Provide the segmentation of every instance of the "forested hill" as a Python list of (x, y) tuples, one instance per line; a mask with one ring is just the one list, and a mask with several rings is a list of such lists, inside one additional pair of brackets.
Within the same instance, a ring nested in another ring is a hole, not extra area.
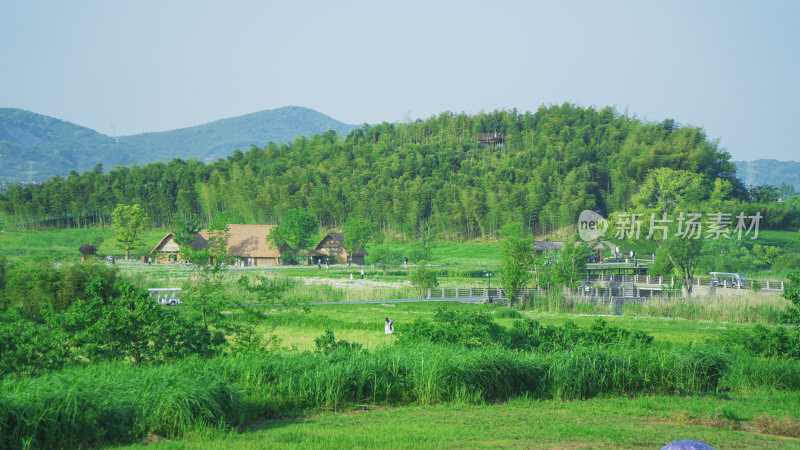
[[(196, 214), (206, 218), (222, 210), (235, 210), (248, 223), (276, 223), (288, 209), (302, 207), (315, 211), (322, 225), (339, 225), (353, 212), (396, 232), (414, 231), (427, 222), (446, 236), (476, 237), (494, 234), (504, 223), (519, 219), (536, 231), (548, 231), (574, 222), (581, 209), (594, 209), (604, 214), (627, 206), (633, 192), (651, 169), (664, 166), (706, 174), (710, 183), (716, 176), (731, 180), (740, 195), (743, 189), (727, 153), (720, 152), (699, 128), (677, 126), (673, 120), (649, 124), (617, 113), (611, 107), (598, 110), (565, 104), (526, 113), (500, 111), (472, 116), (448, 113), (407, 124), (383, 124), (354, 130), (344, 140), (331, 133), (299, 138), (290, 143), (250, 149), (209, 164), (182, 160), (114, 170), (105, 175), (98, 171), (51, 180), (43, 185), (10, 189), (0, 203), (8, 224), (20, 226), (106, 223), (116, 203), (140, 203), (149, 212), (153, 225), (168, 224), (174, 214)], [(478, 143), (478, 133), (506, 133), (502, 147)]]
[(734, 161), (738, 177), (747, 183), (748, 182), (754, 186), (763, 185), (767, 185), (780, 186), (781, 184), (792, 185), (800, 192), (800, 162), (792, 161), (780, 161), (772, 159), (761, 159), (752, 161)]
[(307, 136), (333, 129), (345, 136), (356, 127), (342, 123), (311, 109), (299, 107), (284, 107), (216, 121), (198, 126), (162, 132), (125, 136), (115, 139), (84, 127), (50, 117), (18, 109), (0, 108), (0, 181), (18, 182), (27, 180), (42, 181), (57, 175), (67, 176), (72, 169), (80, 172), (89, 171), (98, 163), (111, 167), (170, 160), (174, 158), (196, 158), (208, 162), (230, 155), (237, 148), (247, 149), (252, 145), (265, 145), (269, 142), (289, 142), (302, 135)]

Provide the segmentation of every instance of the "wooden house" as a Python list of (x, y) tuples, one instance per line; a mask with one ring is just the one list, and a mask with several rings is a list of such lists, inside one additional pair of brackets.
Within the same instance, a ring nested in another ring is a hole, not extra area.
[(174, 240), (174, 233), (170, 232), (163, 237), (150, 252), (150, 256), (153, 260), (153, 262), (161, 264), (174, 263), (181, 262), (182, 260), (179, 252), (180, 250), (179, 245)]
[[(227, 254), (234, 258), (235, 265), (248, 267), (253, 266), (264, 266), (279, 265), (281, 252), (271, 242), (267, 242), (267, 237), (274, 225), (254, 225), (230, 224), (229, 229), (230, 235), (227, 241)], [(150, 254), (154, 261), (158, 263), (172, 263), (181, 261), (178, 244), (174, 242), (174, 233), (168, 233), (153, 249)], [(203, 229), (195, 236), (195, 240), (192, 245), (193, 249), (198, 250), (208, 245), (209, 232)]]
[(331, 257), (339, 264), (347, 264), (348, 260), (348, 256), (350, 256), (351, 264), (360, 265), (365, 265), (365, 256), (369, 254), (366, 250), (360, 249), (351, 255), (343, 246), (344, 237), (342, 233), (329, 233), (320, 240), (320, 241), (310, 253), (313, 263), (316, 264), (324, 262), (326, 258)]

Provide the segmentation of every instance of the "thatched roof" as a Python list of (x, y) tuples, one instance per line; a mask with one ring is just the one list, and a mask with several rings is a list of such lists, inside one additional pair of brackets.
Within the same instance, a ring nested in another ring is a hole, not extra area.
[[(255, 225), (229, 224), (230, 237), (227, 242), (228, 252), (229, 256), (241, 257), (276, 258), (280, 257), (280, 251), (274, 246), (272, 242), (267, 242), (267, 237), (274, 225)], [(195, 240), (192, 246), (195, 250), (203, 248), (208, 245), (209, 231), (203, 230), (196, 235)]]
[(151, 249), (150, 255), (152, 255), (159, 251), (159, 250), (170, 238), (174, 236), (173, 232), (169, 232), (156, 244), (152, 250)]
[[(344, 240), (344, 236), (343, 233), (335, 232), (331, 232), (324, 236), (318, 243), (313, 250), (319, 250), (321, 246), (325, 241), (325, 240), (329, 238), (337, 242), (341, 246)], [(364, 256), (368, 255), (368, 252), (362, 248), (352, 254), (351, 256)]]
[(555, 251), (559, 251), (563, 250), (565, 246), (565, 242), (555, 241), (534, 241), (532, 245), (533, 249), (539, 252), (548, 251), (546, 252)]

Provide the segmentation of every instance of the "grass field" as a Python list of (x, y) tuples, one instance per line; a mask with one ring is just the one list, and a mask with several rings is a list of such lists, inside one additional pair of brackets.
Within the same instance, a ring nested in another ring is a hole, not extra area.
[[(393, 317), (397, 333), (403, 333), (416, 319), (431, 319), (439, 307), (488, 313), (502, 326), (510, 327), (515, 320), (504, 306), (431, 303), (328, 305), (299, 308), (275, 307), (268, 319), (282, 343), (271, 353), (233, 354), (205, 360), (190, 358), (159, 366), (134, 366), (123, 362), (91, 364), (29, 379), (0, 381), (0, 423), (9, 424), (9, 443), (34, 433), (38, 445), (147, 442), (174, 448), (441, 447), (555, 446), (559, 447), (604, 446), (659, 446), (676, 439), (697, 438), (719, 447), (800, 447), (800, 363), (793, 360), (763, 360), (721, 350), (712, 343), (728, 330), (745, 329), (753, 325), (670, 318), (601, 316), (612, 325), (648, 333), (655, 339), (651, 348), (580, 348), (544, 353), (519, 352), (494, 348), (466, 348), (442, 346), (395, 346), (396, 337), (383, 334), (383, 318)], [(323, 354), (310, 351), (325, 330), (333, 330), (337, 338), (360, 344), (370, 353), (359, 352)], [(598, 316), (523, 310), (520, 314), (549, 326), (571, 321), (587, 329)]]
[(631, 398), (604, 398), (570, 402), (545, 400), (516, 399), (500, 404), (452, 404), (396, 408), (372, 407), (367, 411), (357, 409), (341, 413), (326, 412), (267, 421), (252, 425), (239, 433), (212, 432), (191, 434), (177, 442), (161, 441), (159, 447), (174, 448), (440, 448), (556, 447), (563, 448), (594, 447), (659, 447), (672, 441), (690, 438), (704, 441), (717, 448), (800, 448), (800, 416), (796, 407), (798, 396), (781, 394), (755, 394), (735, 397), (725, 396), (643, 396)]
[[(46, 256), (55, 260), (78, 260), (81, 256), (77, 249), (84, 244), (98, 245), (98, 255), (109, 255), (124, 256), (124, 251), (114, 246), (115, 232), (111, 229), (89, 228), (75, 228), (71, 229), (31, 231), (0, 231), (0, 252), (10, 258), (39, 255)], [(141, 236), (142, 245), (132, 249), (132, 257), (140, 257), (148, 253), (164, 235), (167, 231), (161, 230), (145, 230)]]
[[(338, 338), (359, 343), (370, 349), (393, 343), (395, 337), (383, 335), (383, 324), (385, 317), (391, 317), (395, 323), (395, 329), (400, 332), (415, 320), (432, 317), (438, 308), (451, 307), (484, 311), (494, 315), (506, 308), (487, 305), (466, 305), (446, 303), (416, 303), (345, 305), (326, 305), (314, 306), (307, 312), (297, 309), (280, 313), (280, 324), (276, 331), (286, 347), (301, 350), (312, 350), (314, 346), (313, 340), (327, 329), (333, 329)], [(599, 317), (616, 326), (644, 331), (653, 336), (656, 341), (666, 343), (688, 343), (713, 339), (726, 330), (747, 327), (743, 324), (663, 317), (644, 317), (526, 311), (522, 315), (535, 319), (545, 325), (562, 325), (567, 321), (572, 321), (582, 327), (587, 327)], [(498, 318), (496, 322), (509, 327), (514, 319)]]

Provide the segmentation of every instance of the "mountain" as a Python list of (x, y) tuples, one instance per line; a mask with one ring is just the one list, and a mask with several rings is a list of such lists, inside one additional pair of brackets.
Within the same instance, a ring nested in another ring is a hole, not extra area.
[[(703, 193), (711, 194), (716, 177), (731, 181), (735, 195), (745, 195), (727, 153), (719, 152), (716, 142), (708, 140), (702, 130), (670, 121), (647, 123), (618, 113), (612, 108), (594, 109), (566, 104), (539, 108), (536, 112), (498, 111), (473, 115), (446, 113), (409, 123), (376, 125), (357, 129), (341, 140), (327, 133), (277, 146), (256, 147), (213, 162), (173, 160), (166, 164), (151, 164), (99, 174), (93, 171), (65, 179), (54, 179), (43, 184), (10, 188), (6, 195), (0, 195), (0, 214), (9, 228), (60, 227), (106, 223), (117, 204), (138, 204), (147, 212), (152, 226), (170, 227), (176, 214), (207, 219), (223, 211), (234, 211), (240, 223), (261, 224), (278, 223), (291, 209), (306, 208), (314, 212), (322, 227), (338, 228), (353, 214), (379, 224), (389, 235), (436, 233), (442, 236), (471, 238), (495, 236), (505, 224), (520, 221), (538, 233), (547, 234), (575, 224), (581, 212), (588, 209), (606, 216), (629, 206), (633, 195), (651, 170), (663, 167), (705, 175)], [(764, 225), (778, 230), (784, 225), (765, 218)], [(778, 220), (794, 220), (794, 215), (782, 215)]]
[(779, 186), (783, 183), (795, 186), (795, 190), (800, 190), (800, 162), (792, 161), (780, 161), (772, 159), (760, 159), (753, 161), (734, 161), (738, 177), (747, 184), (752, 186), (765, 185)]
[(236, 149), (248, 150), (251, 145), (263, 146), (270, 142), (289, 142), (300, 136), (307, 136), (332, 130), (339, 132), (345, 135), (357, 127), (340, 122), (328, 116), (308, 108), (289, 106), (271, 110), (267, 110), (227, 119), (223, 119), (198, 126), (163, 132), (138, 134), (119, 138), (120, 144), (137, 149), (141, 156), (137, 163), (142, 163), (177, 158), (186, 159), (194, 157), (207, 162), (228, 156)]
[(83, 172), (91, 170), (97, 163), (102, 163), (106, 169), (118, 166), (170, 160), (174, 158), (188, 159), (194, 157), (204, 161), (211, 161), (232, 154), (235, 149), (247, 150), (252, 145), (263, 146), (270, 142), (289, 142), (300, 136), (307, 136), (332, 130), (345, 134), (358, 127), (342, 123), (309, 108), (289, 106), (220, 120), (197, 126), (169, 131), (148, 133), (113, 138), (84, 127), (54, 118), (19, 109), (0, 108), (0, 182), (6, 181), (15, 182), (28, 180), (41, 181), (56, 175), (66, 175), (72, 170)]

